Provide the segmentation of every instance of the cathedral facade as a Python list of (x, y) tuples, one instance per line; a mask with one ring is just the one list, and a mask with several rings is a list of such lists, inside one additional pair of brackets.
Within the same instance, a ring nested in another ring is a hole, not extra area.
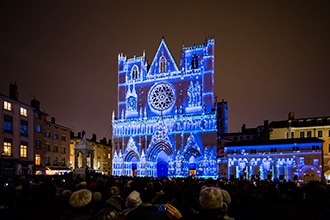
[(216, 158), (217, 142), (223, 132), (227, 132), (228, 126), (227, 102), (216, 102), (214, 95), (214, 57), (215, 41), (211, 37), (202, 44), (182, 48), (180, 59), (180, 66), (178, 67), (163, 38), (160, 44), (150, 66), (144, 53), (139, 57), (128, 58), (122, 54), (118, 54), (118, 106), (117, 117), (114, 112), (112, 117), (113, 139), (113, 165), (112, 175), (167, 177), (185, 177), (191, 175), (199, 177), (214, 177), (218, 175)]

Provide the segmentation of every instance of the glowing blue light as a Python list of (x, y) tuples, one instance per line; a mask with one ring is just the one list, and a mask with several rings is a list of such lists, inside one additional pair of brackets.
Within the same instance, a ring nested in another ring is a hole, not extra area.
[[(216, 166), (217, 125), (217, 114), (214, 108), (214, 93), (213, 89), (214, 77), (214, 39), (209, 39), (204, 44), (182, 48), (182, 54), (180, 58), (180, 68), (178, 68), (163, 38), (151, 64), (150, 67), (144, 53), (141, 57), (128, 58), (121, 53), (118, 57), (118, 117), (112, 116), (113, 138), (113, 175), (162, 176), (188, 176), (193, 174), (197, 176), (210, 177), (217, 177)], [(224, 127), (227, 128), (227, 114), (225, 112)], [(165, 173), (160, 172), (165, 169)]]
[(264, 144), (259, 143), (243, 145), (241, 144), (229, 144), (224, 149), (228, 162), (227, 171), (229, 179), (232, 176), (240, 178), (245, 174), (245, 178), (249, 178), (251, 176), (257, 176), (262, 179), (270, 178), (273, 180), (282, 178), (288, 180), (293, 180), (295, 175), (298, 182), (305, 182), (304, 176), (307, 175), (312, 176), (316, 180), (321, 180), (322, 172), (322, 150), (316, 150), (316, 147), (322, 149), (322, 140), (318, 141), (299, 140), (297, 143), (293, 138), (292, 140), (274, 144), (270, 141)]

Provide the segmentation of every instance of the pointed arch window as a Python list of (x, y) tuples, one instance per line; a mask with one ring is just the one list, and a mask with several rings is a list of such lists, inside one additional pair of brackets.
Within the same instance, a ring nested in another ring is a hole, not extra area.
[(159, 72), (162, 73), (166, 72), (166, 58), (163, 56), (161, 56), (159, 62)]
[(198, 67), (198, 58), (196, 54), (194, 54), (192, 58), (192, 59), (191, 63), (192, 69), (197, 69)]
[(138, 79), (138, 67), (137, 66), (133, 66), (131, 73), (132, 80), (134, 80)]

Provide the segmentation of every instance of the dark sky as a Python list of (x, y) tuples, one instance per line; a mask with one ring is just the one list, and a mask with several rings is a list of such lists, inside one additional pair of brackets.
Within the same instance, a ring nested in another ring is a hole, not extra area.
[(151, 63), (163, 36), (178, 65), (182, 43), (186, 46), (203, 43), (208, 36), (215, 36), (216, 44), (215, 69), (215, 94), (219, 100), (224, 99), (229, 104), (229, 132), (240, 131), (243, 122), (248, 128), (263, 124), (264, 120), (285, 120), (289, 111), (295, 111), (295, 117), (330, 116), (330, 1), (291, 0), (227, 1), (216, 0), (202, 1), (198, 0), (140, 1), (110, 1), (70, 1), (4, 1), (0, 2), (0, 22), (1, 26), (0, 43), (0, 92), (7, 95), (10, 81), (18, 84), (19, 100), (28, 104), (32, 98), (37, 98), (41, 103), (41, 109), (56, 118), (56, 122), (72, 129), (76, 133), (84, 129), (89, 139), (95, 132), (98, 140), (104, 137), (111, 138), (111, 112), (117, 109), (117, 55), (122, 52), (129, 57), (141, 56), (144, 50)]

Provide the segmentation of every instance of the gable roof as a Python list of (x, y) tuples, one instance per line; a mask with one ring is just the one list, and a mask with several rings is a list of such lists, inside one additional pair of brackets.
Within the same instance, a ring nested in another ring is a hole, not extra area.
[(170, 68), (171, 73), (172, 72), (178, 72), (179, 70), (165, 42), (164, 38), (162, 38), (161, 42), (158, 48), (153, 60), (149, 69), (148, 74), (149, 75), (159, 74), (159, 68), (158, 63), (161, 56), (164, 56), (166, 60), (167, 64), (167, 73)]

